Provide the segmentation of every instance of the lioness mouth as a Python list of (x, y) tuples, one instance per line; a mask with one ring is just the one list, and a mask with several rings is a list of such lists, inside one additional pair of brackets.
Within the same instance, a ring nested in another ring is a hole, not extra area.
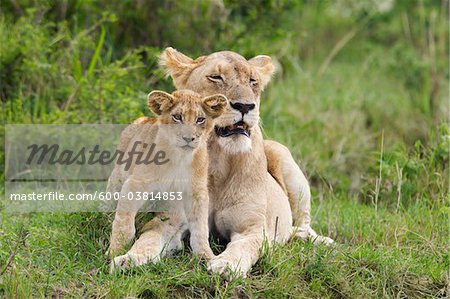
[(220, 137), (228, 137), (232, 135), (239, 134), (246, 136), (246, 137), (250, 137), (250, 133), (248, 129), (248, 126), (242, 121), (240, 121), (232, 125), (224, 127), (217, 127), (216, 125), (215, 130), (216, 134)]

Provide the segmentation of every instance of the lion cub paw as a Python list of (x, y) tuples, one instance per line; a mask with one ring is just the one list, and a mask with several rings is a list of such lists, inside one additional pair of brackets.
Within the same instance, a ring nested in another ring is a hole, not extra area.
[(143, 255), (139, 254), (131, 253), (127, 253), (127, 254), (115, 257), (111, 262), (110, 265), (110, 273), (112, 273), (116, 270), (124, 270), (139, 266), (147, 263), (151, 260), (149, 258)]
[(200, 259), (204, 260), (209, 261), (216, 257), (212, 251), (211, 250), (207, 250), (205, 251), (198, 252), (194, 252)]
[(197, 256), (201, 259), (208, 261), (216, 257), (209, 246), (201, 248), (195, 248), (195, 246), (192, 250), (193, 254)]
[(230, 281), (235, 278), (240, 277), (245, 278), (247, 273), (247, 272), (240, 267), (238, 263), (234, 263), (233, 261), (226, 258), (222, 256), (217, 256), (208, 261), (208, 271), (220, 274), (224, 278)]
[(322, 236), (318, 236), (314, 238), (314, 243), (321, 243), (326, 245), (330, 245), (334, 243), (334, 240), (328, 237)]

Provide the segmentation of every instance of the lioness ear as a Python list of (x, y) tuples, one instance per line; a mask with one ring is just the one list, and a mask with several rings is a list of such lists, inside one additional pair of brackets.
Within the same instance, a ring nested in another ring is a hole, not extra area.
[(210, 117), (214, 118), (218, 117), (224, 112), (228, 102), (227, 98), (224, 95), (220, 94), (216, 94), (211, 96), (206, 97), (203, 99), (203, 103), (202, 105), (205, 111)]
[(171, 47), (169, 47), (164, 50), (160, 56), (159, 61), (159, 65), (164, 68), (167, 76), (171, 76), (175, 85), (176, 89), (182, 89), (186, 88), (186, 82), (189, 76), (194, 68), (198, 62), (203, 61), (205, 57), (200, 57), (195, 60), (187, 56)]
[(263, 55), (259, 55), (247, 61), (251, 64), (251, 65), (255, 67), (259, 74), (261, 79), (261, 89), (264, 89), (266, 85), (267, 85), (275, 71), (275, 69), (274, 65), (270, 56)]
[(169, 110), (173, 107), (174, 103), (174, 97), (170, 94), (163, 91), (156, 90), (151, 92), (148, 95), (148, 105), (150, 110), (156, 114), (159, 115), (164, 112)]

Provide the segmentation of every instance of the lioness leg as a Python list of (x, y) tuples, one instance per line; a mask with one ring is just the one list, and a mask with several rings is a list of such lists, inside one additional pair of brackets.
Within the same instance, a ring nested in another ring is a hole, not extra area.
[(332, 243), (332, 239), (320, 236), (311, 228), (311, 218), (310, 214), (311, 208), (311, 196), (309, 184), (305, 176), (293, 158), (288, 148), (278, 142), (270, 140), (264, 140), (264, 147), (268, 165), (268, 169), (270, 173), (285, 191), (288, 196), (293, 219), (293, 224), (295, 231), (295, 236), (302, 239), (312, 238), (315, 242)]
[(309, 226), (311, 221), (310, 214), (310, 200), (311, 198), (309, 185), (303, 173), (293, 158), (288, 148), (277, 142), (270, 140), (264, 140), (264, 148), (267, 159), (269, 172), (284, 190), (288, 196), (293, 218), (293, 224), (297, 226)]
[(245, 276), (259, 258), (259, 250), (262, 244), (266, 228), (265, 205), (261, 205), (256, 203), (256, 205), (238, 205), (230, 206), (223, 210), (217, 212), (214, 217), (215, 226), (222, 237), (231, 239), (225, 250), (220, 254), (208, 262), (208, 270), (224, 275), (227, 278), (232, 278), (233, 275), (240, 276)]
[[(264, 207), (265, 213), (258, 209), (259, 205), (249, 204), (245, 206), (234, 206), (225, 211), (222, 211), (216, 215), (215, 223), (220, 223), (232, 231), (231, 236), (231, 241), (224, 252), (212, 260), (209, 264), (209, 270), (220, 273), (230, 278), (230, 273), (226, 271), (228, 269), (236, 275), (245, 276), (258, 259), (262, 243), (265, 237), (270, 247), (274, 242), (283, 244), (290, 238), (292, 229), (292, 218), (287, 196), (279, 185), (270, 174), (266, 173), (267, 177), (265, 188), (265, 193), (267, 197), (267, 207), (271, 207), (269, 210)], [(262, 212), (266, 215), (264, 217), (260, 216)]]
[(259, 258), (259, 250), (262, 244), (264, 237), (262, 227), (254, 227), (256, 228), (251, 228), (241, 233), (232, 233), (230, 243), (228, 243), (226, 250), (219, 255), (209, 261), (208, 266), (208, 270), (214, 272), (224, 275), (228, 279), (232, 278), (233, 275), (245, 277), (247, 273)]
[(163, 214), (158, 215), (146, 224), (143, 229), (143, 232), (129, 251), (125, 254), (114, 258), (111, 263), (111, 271), (117, 268), (121, 269), (125, 269), (151, 262), (158, 262), (160, 258), (168, 255), (177, 250), (181, 249), (182, 245), (182, 235), (187, 229), (186, 219), (184, 214), (174, 214), (169, 215)]

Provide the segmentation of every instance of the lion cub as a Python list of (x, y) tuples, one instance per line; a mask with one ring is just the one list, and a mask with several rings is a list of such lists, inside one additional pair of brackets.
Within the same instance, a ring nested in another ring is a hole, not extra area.
[[(113, 256), (135, 237), (135, 215), (146, 201), (137, 199), (139, 194), (158, 192), (182, 191), (186, 186), (186, 176), (188, 176), (188, 188), (192, 193), (192, 202), (189, 208), (181, 202), (176, 207), (182, 206), (179, 214), (187, 217), (189, 228), (191, 233), (190, 242), (193, 252), (207, 259), (214, 257), (208, 242), (208, 205), (209, 201), (207, 185), (208, 166), (207, 145), (207, 139), (214, 126), (214, 119), (220, 116), (225, 109), (228, 102), (225, 96), (218, 94), (202, 98), (199, 94), (187, 90), (179, 90), (171, 94), (161, 91), (152, 91), (148, 96), (148, 107), (158, 116), (152, 120), (151, 125), (133, 125), (127, 128), (129, 136), (131, 129), (133, 137), (128, 140), (121, 139), (121, 147), (128, 152), (136, 150), (136, 144), (144, 148), (143, 144), (161, 146), (164, 150), (166, 164), (142, 164), (134, 163), (127, 170), (125, 166), (117, 164), (109, 180), (108, 191), (117, 191), (121, 193), (112, 227), (110, 242), (109, 254)], [(145, 252), (139, 252), (140, 259), (134, 264), (142, 264), (149, 261), (145, 256)], [(130, 193), (135, 195), (134, 200), (130, 200)]]

